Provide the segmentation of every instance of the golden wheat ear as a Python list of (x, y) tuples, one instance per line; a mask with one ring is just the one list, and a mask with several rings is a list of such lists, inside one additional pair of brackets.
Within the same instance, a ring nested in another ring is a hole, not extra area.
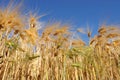
[(30, 11), (30, 16), (28, 21), (29, 23), (29, 27), (33, 27), (31, 28), (37, 27), (37, 23), (38, 23), (40, 18), (46, 15), (47, 14), (45, 14), (38, 16), (37, 17), (37, 13), (32, 14)]
[(105, 26), (101, 26), (98, 31), (98, 33), (102, 35), (106, 33), (107, 31), (106, 27)]
[(5, 8), (0, 10), (0, 24), (2, 29), (6, 31), (11, 32), (11, 30), (19, 30), (19, 32), (21, 28), (22, 29), (24, 25), (24, 20), (23, 22), (24, 18), (25, 17), (22, 17), (21, 13), (23, 12), (20, 11), (20, 7), (21, 3), (17, 5), (13, 5), (14, 3), (13, 1), (12, 3), (8, 3), (10, 4)]

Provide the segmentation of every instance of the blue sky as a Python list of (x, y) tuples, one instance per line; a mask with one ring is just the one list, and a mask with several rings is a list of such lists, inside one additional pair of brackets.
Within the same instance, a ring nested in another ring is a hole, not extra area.
[(39, 10), (39, 13), (44, 14), (44, 13), (48, 15), (44, 17), (43, 16), (43, 20), (48, 21), (46, 20), (53, 19), (64, 22), (72, 22), (72, 24), (74, 24), (79, 27), (80, 26), (85, 26), (87, 24), (92, 26), (93, 25), (97, 26), (98, 25), (105, 22), (105, 23), (110, 24), (119, 24), (120, 22), (120, 15), (119, 17), (120, 11), (120, 0), (25, 0), (24, 3), (27, 9)]
[[(66, 23), (70, 24), (74, 30), (75, 29), (81, 27), (87, 27), (87, 25), (89, 26), (93, 33), (94, 34), (98, 33), (97, 32), (98, 27), (103, 24), (111, 25), (119, 25), (120, 23), (120, 0), (23, 0), (23, 6), (24, 6), (26, 11), (38, 12), (38, 15), (47, 14), (47, 15), (41, 18), (41, 21), (46, 22), (50, 21), (48, 20), (59, 21), (63, 23), (63, 24)], [(6, 2), (9, 0), (6, 0), (5, 4)], [(3, 0), (0, 0), (1, 1)]]

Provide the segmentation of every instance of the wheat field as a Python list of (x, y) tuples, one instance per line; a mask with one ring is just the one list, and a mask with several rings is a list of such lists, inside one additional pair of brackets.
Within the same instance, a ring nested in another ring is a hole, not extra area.
[[(70, 29), (69, 25), (62, 25), (62, 24), (58, 22), (59, 23), (46, 24), (46, 27), (39, 32), (39, 27), (42, 27), (38, 25), (40, 16), (37, 16), (36, 13), (31, 14), (26, 16), (26, 15), (21, 14), (21, 12), (17, 6), (13, 8), (10, 8), (10, 6), (7, 7), (3, 9), (0, 9), (0, 80), (120, 80), (120, 28), (116, 26), (108, 26), (104, 25), (99, 27), (98, 32), (99, 33), (93, 36), (95, 37), (91, 37), (91, 32), (89, 31), (85, 34), (88, 35), (89, 40), (89, 44), (85, 43), (81, 38), (73, 38), (73, 36), (77, 35), (77, 33), (73, 34)], [(83, 30), (79, 29), (78, 29), (79, 35), (82, 31)]]

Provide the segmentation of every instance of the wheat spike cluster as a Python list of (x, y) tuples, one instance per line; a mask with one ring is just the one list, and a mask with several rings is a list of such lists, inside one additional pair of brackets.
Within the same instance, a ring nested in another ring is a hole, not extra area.
[(81, 34), (82, 30), (83, 29), (79, 29), (78, 28), (77, 33), (73, 33), (70, 28), (69, 25), (62, 25), (62, 24), (58, 22), (59, 23), (46, 24), (44, 28), (42, 29), (38, 29), (42, 26), (38, 25), (40, 16), (37, 16), (36, 13), (28, 15), (25, 15), (21, 13), (19, 6), (17, 6), (11, 7), (10, 5), (5, 8), (0, 8), (0, 80), (120, 80), (120, 28), (116, 26), (110, 26), (102, 25), (98, 30), (98, 34), (94, 35), (96, 36), (91, 37), (91, 32), (85, 33), (86, 34), (87, 34), (89, 39), (89, 43), (88, 44), (84, 42), (81, 38), (74, 38), (77, 34)]

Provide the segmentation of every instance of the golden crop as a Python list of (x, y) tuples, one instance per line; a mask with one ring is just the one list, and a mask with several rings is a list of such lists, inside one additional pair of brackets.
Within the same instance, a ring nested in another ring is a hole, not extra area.
[(103, 26), (98, 29), (98, 34), (96, 34), (92, 39), (91, 34), (92, 33), (88, 30), (87, 34), (83, 30), (79, 29), (78, 30), (79, 32), (83, 32), (88, 35), (88, 38), (90, 38), (89, 44), (87, 44), (81, 39), (73, 38), (73, 35), (77, 35), (77, 33), (73, 34), (72, 32), (71, 34), (70, 27), (67, 25), (61, 25), (60, 23), (48, 24), (46, 26), (42, 31), (41, 35), (40, 36), (38, 31), (38, 27), (42, 27), (37, 25), (38, 22), (40, 17), (38, 17), (34, 14), (29, 16), (22, 15), (18, 7), (16, 6), (17, 7), (13, 8), (0, 9), (0, 80), (120, 80), (120, 30), (118, 27), (112, 26)]

